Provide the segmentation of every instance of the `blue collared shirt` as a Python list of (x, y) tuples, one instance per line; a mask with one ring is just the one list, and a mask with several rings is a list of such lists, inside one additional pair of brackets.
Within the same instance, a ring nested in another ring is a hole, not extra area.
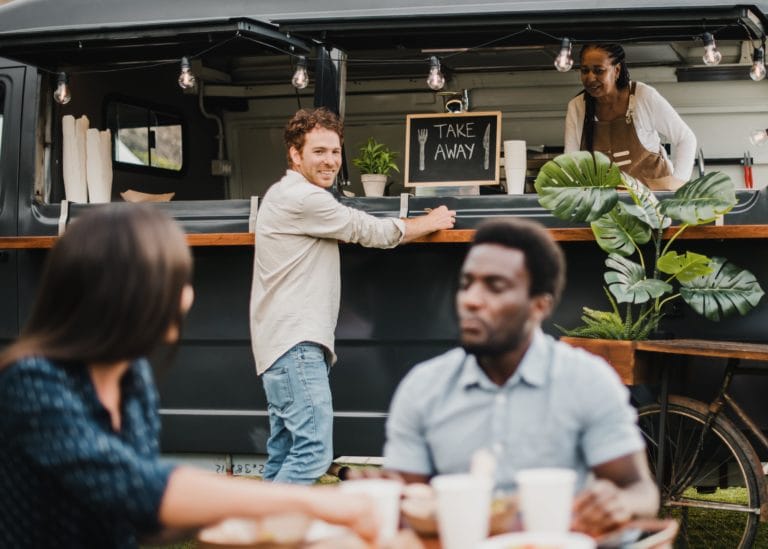
[(457, 348), (417, 366), (406, 375), (395, 393), (386, 427), (387, 438), (384, 451), (384, 466), (390, 469), (424, 475), (465, 472), (469, 470), (472, 455), (477, 449), (487, 448), (497, 456), (496, 486), (509, 491), (515, 488), (514, 476), (517, 470), (539, 467), (564, 467), (574, 469), (578, 475), (578, 486), (583, 486), (591, 467), (644, 449), (644, 443), (636, 422), (636, 412), (629, 402), (628, 392), (610, 366), (601, 359), (557, 341), (537, 330), (515, 374), (501, 387), (492, 382), (478, 365), (474, 357)]
[(144, 359), (134, 362), (121, 380), (122, 400), (122, 423), (120, 432), (113, 431), (109, 414), (98, 399), (87, 369), (81, 364), (55, 364), (43, 358), (25, 358), (0, 371), (0, 547), (78, 547), (136, 547), (138, 533), (151, 533), (158, 529), (158, 511), (172, 466), (159, 461), (159, 429), (158, 400), (149, 365)]

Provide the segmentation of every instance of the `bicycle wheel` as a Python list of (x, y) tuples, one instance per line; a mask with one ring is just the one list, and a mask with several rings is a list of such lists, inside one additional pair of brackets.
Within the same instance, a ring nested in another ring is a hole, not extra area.
[[(758, 459), (750, 443), (727, 418), (719, 416), (703, 437), (708, 408), (704, 403), (681, 397), (670, 397), (668, 406), (663, 485), (661, 491), (661, 516), (676, 518), (681, 524), (675, 547), (704, 548), (708, 547), (751, 548), (758, 527), (760, 506), (760, 477), (763, 473)], [(655, 477), (657, 465), (660, 404), (652, 404), (641, 408), (638, 412), (640, 427), (645, 437), (650, 467)]]

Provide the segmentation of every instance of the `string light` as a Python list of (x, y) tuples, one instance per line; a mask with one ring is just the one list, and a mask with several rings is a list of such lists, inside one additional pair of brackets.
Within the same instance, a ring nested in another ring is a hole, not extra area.
[(764, 61), (764, 51), (762, 47), (760, 48), (755, 48), (753, 55), (753, 64), (750, 70), (750, 78), (755, 81), (759, 81), (763, 80), (766, 76), (766, 69)]
[(70, 89), (68, 83), (68, 78), (65, 72), (58, 73), (57, 84), (56, 90), (54, 91), (53, 96), (54, 100), (59, 104), (64, 105), (68, 104), (71, 100), (71, 94)]
[(445, 78), (441, 70), (441, 66), (438, 57), (434, 56), (430, 56), (430, 68), (428, 77), (426, 81), (430, 89), (437, 91), (443, 88), (445, 84)]
[(716, 46), (715, 40), (712, 34), (706, 31), (702, 36), (704, 43), (704, 54), (702, 58), (705, 65), (715, 65), (719, 64), (722, 58), (722, 55)]
[[(179, 86), (184, 89), (195, 88), (197, 79), (191, 69), (190, 58), (198, 58), (234, 40), (240, 39), (249, 41), (297, 59), (291, 82), (298, 89), (303, 89), (309, 85), (309, 77), (307, 71), (307, 57), (279, 48), (272, 44), (237, 33), (189, 57), (181, 57), (181, 70), (178, 80)], [(554, 36), (542, 30), (527, 25), (522, 29), (472, 47), (463, 48), (448, 56), (443, 59), (481, 50), (489, 45), (512, 39), (520, 34), (531, 33), (542, 35), (552, 40), (560, 41), (560, 50), (554, 62), (555, 68), (561, 72), (568, 72), (572, 67), (574, 62), (572, 56), (572, 42), (570, 38)], [(714, 37), (709, 31), (693, 37), (703, 40), (705, 48), (703, 60), (706, 65), (716, 65), (722, 60), (722, 54), (717, 49)], [(356, 59), (352, 57), (347, 59), (348, 65), (390, 65), (408, 63), (423, 63), (423, 58), (396, 58)], [(442, 72), (440, 59), (436, 56), (429, 56), (430, 68), (427, 83), (430, 89), (437, 91), (445, 87), (445, 77)], [(57, 103), (64, 104), (71, 99), (66, 74), (53, 71), (40, 67), (41, 72), (59, 74), (59, 81), (55, 97)], [(108, 73), (151, 68), (169, 63), (165, 61), (157, 63), (137, 64), (127, 67), (76, 71), (78, 74)], [(764, 49), (756, 48), (753, 57), (755, 61), (749, 75), (754, 79), (763, 79), (759, 76), (765, 70), (764, 61)], [(675, 34), (656, 38), (683, 40), (693, 38), (689, 35), (679, 35)], [(621, 38), (620, 42), (631, 42), (635, 40), (643, 40), (642, 36)], [(758, 55), (762, 55), (763, 64), (759, 66), (756, 60)], [(583, 42), (593, 42), (593, 39), (584, 38)], [(602, 37), (602, 41), (617, 41)]]
[(752, 131), (749, 137), (750, 141), (753, 145), (765, 145), (768, 141), (768, 129), (759, 129)]
[(181, 57), (181, 70), (180, 74), (178, 78), (178, 82), (179, 86), (183, 89), (191, 89), (195, 88), (196, 84), (196, 78), (194, 74), (191, 70), (189, 59), (186, 57)]
[(571, 54), (572, 46), (570, 38), (563, 38), (561, 42), (561, 49), (554, 62), (554, 65), (558, 72), (568, 72), (572, 67), (574, 62)]
[(305, 56), (298, 56), (298, 58), (295, 71), (292, 77), (291, 84), (298, 90), (305, 89), (309, 83), (309, 77), (307, 71), (307, 61)]

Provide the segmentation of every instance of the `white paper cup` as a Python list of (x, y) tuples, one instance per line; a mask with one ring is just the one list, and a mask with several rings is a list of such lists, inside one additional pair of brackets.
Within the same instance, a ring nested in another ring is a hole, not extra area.
[(570, 528), (571, 517), (576, 477), (575, 470), (560, 468), (540, 468), (519, 471), (516, 476), (518, 484), (521, 515), (524, 530), (539, 532), (567, 532)]
[(507, 194), (523, 194), (524, 190), (525, 177), (527, 169), (527, 153), (526, 142), (522, 140), (506, 140), (504, 143), (504, 162), (506, 178)]
[(400, 509), (400, 498), (403, 486), (400, 481), (389, 479), (361, 479), (346, 481), (340, 484), (342, 491), (368, 495), (374, 502), (379, 524), (378, 544), (383, 545), (389, 543), (396, 535), (399, 527)]
[(480, 477), (467, 474), (453, 474), (449, 475), (438, 475), (432, 479), (431, 484), (435, 490), (437, 502), (438, 529), (442, 549), (466, 549), (473, 548), (488, 536), (492, 488), (492, 483), (490, 479)]

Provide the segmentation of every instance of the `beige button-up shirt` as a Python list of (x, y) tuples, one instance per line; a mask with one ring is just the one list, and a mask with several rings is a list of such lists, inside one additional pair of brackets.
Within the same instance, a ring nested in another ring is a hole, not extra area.
[(289, 169), (282, 179), (270, 187), (259, 207), (256, 225), (254, 270), (250, 308), (252, 345), (258, 375), (262, 373), (293, 346), (303, 341), (310, 341), (323, 345), (335, 363), (334, 336), (340, 302), (340, 264), (338, 241), (360, 244), (367, 247), (390, 248), (399, 244), (405, 233), (405, 222), (396, 218), (378, 218), (341, 204), (326, 190), (310, 182), (297, 172)]

